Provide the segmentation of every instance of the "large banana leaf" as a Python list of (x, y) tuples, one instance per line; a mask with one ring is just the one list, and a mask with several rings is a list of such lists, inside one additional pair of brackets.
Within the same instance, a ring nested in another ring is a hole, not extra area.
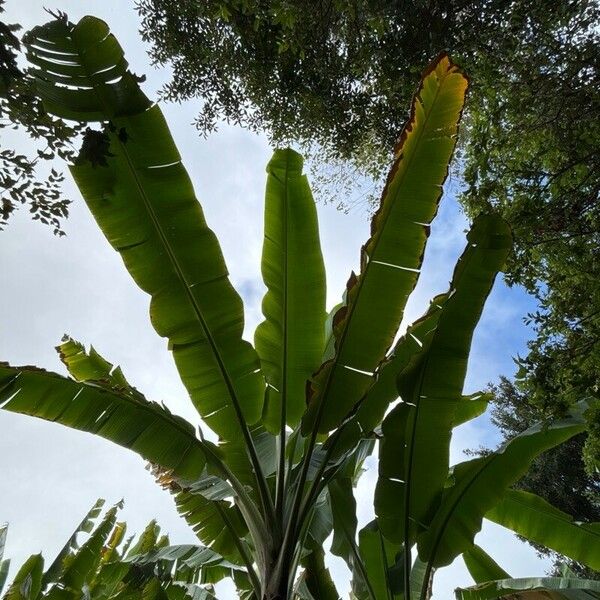
[(569, 515), (552, 506), (542, 498), (531, 493), (511, 489), (506, 491), (500, 501), (484, 516), (496, 523), (508, 528), (532, 541), (551, 549), (578, 562), (583, 563), (600, 572), (600, 522), (592, 523), (578, 523)]
[(321, 252), (316, 209), (306, 177), (302, 172), (303, 157), (289, 149), (276, 151), (267, 167), (268, 175), (265, 202), (265, 226), (262, 265), (262, 272), (267, 291), (262, 304), (265, 319), (255, 330), (255, 343), (268, 386), (263, 423), (271, 433), (279, 433), (282, 425), (297, 426), (305, 409), (306, 382), (319, 366), (323, 351), (325, 328), (325, 270)]
[(404, 582), (404, 557), (401, 546), (392, 543), (385, 539), (380, 530), (375, 519), (359, 531), (359, 544), (358, 544), (360, 559), (355, 561), (353, 572), (352, 588), (355, 596), (358, 600), (391, 600), (403, 598)]
[(173, 476), (193, 480), (200, 476), (206, 464), (202, 443), (197, 439), (193, 427), (182, 418), (172, 414), (164, 407), (144, 399), (138, 391), (134, 393), (129, 390), (117, 390), (90, 383), (78, 382), (60, 375), (32, 367), (12, 367), (0, 362), (0, 406), (6, 410), (31, 415), (101, 436), (111, 441), (134, 451), (150, 462), (155, 463), (172, 472)]
[(468, 244), (455, 269), (450, 290), (437, 318), (437, 326), (431, 334), (423, 339), (421, 352), (414, 354), (408, 365), (399, 375), (397, 385), (403, 401), (392, 410), (383, 423), (384, 438), (380, 446), (379, 480), (376, 488), (375, 507), (383, 533), (391, 540), (401, 544), (404, 540), (407, 526), (412, 523), (410, 538), (414, 535), (415, 525), (426, 525), (432, 517), (441, 496), (447, 476), (449, 461), (449, 445), (457, 406), (473, 401), (462, 394), (472, 336), (497, 273), (502, 267), (511, 245), (510, 230), (504, 221), (494, 216), (484, 216), (476, 219), (467, 237)]
[(158, 105), (153, 107), (139, 88), (135, 77), (129, 72), (120, 46), (103, 21), (85, 16), (76, 26), (62, 18), (31, 31), (26, 41), (29, 60), (39, 68), (35, 73), (39, 93), (50, 113), (80, 121), (111, 119), (111, 126), (102, 134), (109, 147), (101, 156), (94, 155), (88, 144), (72, 168), (72, 173), (92, 213), (110, 243), (120, 254), (128, 270), (138, 285), (151, 296), (150, 319), (159, 334), (168, 338), (178, 369), (196, 407), (208, 425), (221, 436), (228, 439), (247, 434), (244, 426), (259, 421), (263, 404), (264, 384), (256, 351), (242, 337), (244, 320), (242, 302), (228, 280), (226, 267), (216, 238), (207, 225), (180, 157)]
[(510, 575), (505, 571), (481, 548), (475, 544), (463, 554), (463, 558), (468, 571), (475, 583), (479, 584), (493, 580), (510, 579)]
[(537, 424), (511, 440), (492, 454), (461, 463), (454, 467), (451, 476), (451, 484), (445, 489), (441, 504), (427, 530), (418, 539), (419, 557), (434, 567), (449, 565), (455, 557), (472, 547), (475, 534), (480, 530), (483, 518), (503, 497), (508, 487), (524, 475), (536, 456), (585, 430), (585, 421), (582, 415), (584, 407), (579, 407), (571, 416), (550, 425)]
[(354, 451), (337, 466), (333, 470), (334, 474), (333, 478), (329, 478), (328, 489), (331, 502), (333, 537), (331, 548), (332, 553), (343, 558), (351, 569), (357, 555), (356, 532), (358, 523), (357, 516), (357, 506), (353, 490), (363, 472), (363, 465), (365, 460), (372, 452), (375, 442), (371, 439), (363, 439)]
[(369, 432), (376, 428), (381, 422), (389, 405), (399, 398), (397, 383), (397, 377), (408, 365), (415, 355), (419, 353), (425, 343), (434, 333), (444, 305), (448, 298), (448, 294), (442, 294), (433, 298), (425, 314), (408, 327), (406, 333), (396, 343), (392, 352), (379, 366), (376, 375), (376, 380), (366, 394), (358, 409), (355, 417), (362, 431)]
[(325, 361), (313, 379), (310, 393), (308, 410), (303, 422), (304, 434), (317, 427), (319, 432), (325, 433), (336, 427), (362, 397), (372, 382), (372, 375), (390, 347), (400, 324), (407, 299), (417, 280), (431, 220), (435, 215), (455, 143), (456, 134), (467, 86), (467, 79), (446, 55), (442, 55), (430, 66), (414, 99), (410, 118), (402, 134), (395, 153), (395, 161), (386, 184), (379, 209), (373, 217), (370, 238), (362, 249), (360, 274), (349, 279), (343, 304), (333, 317), (334, 355), (325, 355)]
[(518, 600), (591, 600), (600, 598), (600, 582), (592, 580), (574, 579), (550, 577), (544, 578), (505, 579), (488, 582), (469, 588), (455, 590), (457, 600), (491, 600), (495, 599)]
[(407, 328), (406, 332), (396, 343), (392, 352), (379, 366), (374, 381), (357, 408), (356, 413), (341, 426), (326, 442), (326, 447), (335, 446), (331, 450), (333, 458), (338, 458), (354, 448), (359, 441), (380, 425), (386, 411), (390, 404), (397, 400), (399, 395), (396, 381), (399, 374), (405, 368), (416, 353), (420, 352), (424, 343), (434, 332), (440, 315), (442, 306), (448, 297), (444, 294), (434, 297), (426, 313)]

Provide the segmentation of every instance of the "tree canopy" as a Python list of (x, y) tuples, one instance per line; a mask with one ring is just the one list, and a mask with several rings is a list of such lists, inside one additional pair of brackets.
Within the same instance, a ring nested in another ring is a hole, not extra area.
[[(26, 205), (34, 219), (52, 227), (55, 234), (63, 235), (62, 220), (67, 217), (70, 200), (63, 196), (62, 187), (63, 175), (54, 169), (50, 162), (56, 157), (67, 160), (74, 156), (74, 149), (70, 142), (81, 129), (76, 125), (54, 117), (46, 111), (36, 92), (34, 79), (23, 64), (22, 47), (17, 33), (22, 27), (18, 24), (9, 24), (0, 21), (0, 130), (4, 130), (0, 155), (0, 230), (6, 225), (9, 218), (20, 205)], [(28, 139), (29, 145), (35, 148), (33, 155), (27, 155), (20, 152), (17, 141), (19, 136)], [(17, 138), (11, 137), (8, 130), (17, 130)], [(3, 6), (6, 0), (0, 0), (0, 14), (4, 11)]]

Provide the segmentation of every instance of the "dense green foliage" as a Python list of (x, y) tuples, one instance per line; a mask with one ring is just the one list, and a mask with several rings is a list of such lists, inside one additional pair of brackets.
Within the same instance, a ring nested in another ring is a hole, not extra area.
[[(551, 424), (535, 423), (492, 453), (450, 466), (452, 429), (486, 410), (487, 395), (462, 395), (472, 337), (496, 276), (506, 260), (513, 242), (509, 226), (498, 215), (482, 214), (474, 220), (448, 290), (434, 298), (424, 315), (397, 338), (406, 303), (418, 280), (432, 221), (437, 212), (456, 139), (468, 83), (462, 71), (443, 53), (425, 71), (401, 135), (367, 242), (360, 249), (360, 272), (351, 273), (342, 300), (327, 317), (325, 310), (325, 275), (315, 207), (299, 154), (290, 149), (276, 150), (268, 165), (262, 272), (267, 291), (254, 345), (243, 339), (244, 315), (242, 299), (231, 284), (219, 243), (207, 223), (159, 106), (149, 101), (127, 63), (122, 49), (104, 21), (86, 16), (75, 25), (64, 14), (25, 35), (32, 76), (45, 110), (61, 118), (96, 124), (69, 168), (91, 213), (136, 284), (149, 295), (151, 324), (164, 337), (202, 424), (199, 428), (145, 397), (108, 361), (67, 336), (57, 349), (70, 378), (29, 366), (16, 367), (0, 362), (0, 407), (99, 435), (146, 458), (158, 482), (173, 495), (178, 510), (209, 551), (202, 555), (218, 563), (210, 581), (232, 577), (242, 598), (268, 600), (337, 598), (335, 587), (324, 564), (324, 541), (333, 533), (332, 552), (345, 560), (352, 573), (353, 597), (359, 600), (428, 600), (433, 572), (469, 551), (485, 517), (592, 568), (600, 568), (600, 522), (579, 522), (538, 497), (512, 489), (538, 455), (584, 432), (589, 403), (584, 399)], [(115, 518), (113, 510), (86, 552), (74, 557), (58, 590), (85, 588)], [(374, 494), (375, 519), (359, 530), (353, 488), (378, 441), (378, 479)], [(43, 582), (41, 559), (33, 556), (24, 579), (13, 589), (40, 592)], [(142, 588), (142, 597), (169, 594), (157, 585)], [(540, 586), (536, 581), (517, 584), (527, 591)]]
[[(55, 234), (63, 235), (61, 220), (67, 217), (69, 200), (63, 197), (61, 186), (64, 177), (51, 167), (50, 162), (57, 156), (68, 161), (74, 157), (74, 151), (71, 142), (80, 129), (77, 125), (69, 124), (48, 114), (36, 93), (34, 79), (19, 63), (22, 48), (16, 33), (21, 27), (17, 24), (8, 24), (0, 21), (0, 130), (4, 130), (0, 155), (0, 230), (6, 225), (9, 218), (19, 205), (26, 205), (34, 219), (52, 227)], [(26, 156), (10, 143), (11, 139), (15, 142), (26, 138), (30, 145), (37, 146), (34, 156)], [(0, 13), (2, 13), (5, 0), (0, 0)], [(9, 129), (17, 132), (12, 139)]]

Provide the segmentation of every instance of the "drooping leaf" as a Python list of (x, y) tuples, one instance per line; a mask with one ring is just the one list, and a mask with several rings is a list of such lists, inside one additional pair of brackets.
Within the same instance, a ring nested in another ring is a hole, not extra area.
[(492, 398), (492, 394), (485, 392), (477, 392), (467, 396), (463, 396), (462, 400), (457, 404), (454, 415), (453, 424), (455, 427), (467, 422), (483, 414), (486, 410), (488, 405)]
[(455, 143), (456, 134), (467, 86), (467, 79), (446, 55), (441, 55), (425, 72), (420, 88), (414, 99), (410, 118), (404, 129), (395, 153), (396, 158), (383, 193), (380, 207), (373, 217), (370, 238), (362, 249), (360, 274), (349, 279), (343, 305), (333, 317), (335, 356), (327, 358), (313, 379), (307, 413), (303, 421), (303, 433), (310, 431), (316, 426), (322, 434), (336, 427), (362, 397), (372, 381), (372, 375), (390, 347), (401, 321), (406, 301), (416, 282), (422, 259), (430, 222), (435, 215)]
[(512, 577), (505, 571), (481, 548), (476, 544), (463, 553), (463, 558), (468, 571), (476, 584), (487, 582), (492, 580), (509, 579)]
[(375, 509), (384, 535), (397, 543), (403, 543), (405, 534), (413, 540), (417, 530), (426, 526), (437, 506), (446, 481), (449, 463), (449, 446), (457, 407), (467, 404), (467, 413), (472, 412), (471, 398), (462, 395), (472, 337), (497, 273), (504, 263), (511, 244), (510, 230), (502, 220), (493, 216), (483, 216), (476, 219), (467, 237), (468, 245), (456, 266), (447, 299), (441, 303), (436, 326), (429, 336), (423, 338), (421, 351), (414, 354), (408, 364), (399, 375), (397, 383), (402, 400), (387, 416), (382, 427), (384, 438), (380, 446), (379, 478), (375, 498)]
[(171, 490), (174, 494), (178, 512), (183, 516), (201, 541), (208, 546), (215, 552), (237, 565), (243, 564), (243, 560), (237, 544), (248, 545), (244, 539), (248, 532), (248, 528), (237, 507), (224, 500), (212, 501), (207, 499), (200, 494), (193, 494), (188, 491), (175, 488)]
[(146, 553), (131, 555), (124, 559), (125, 563), (144, 566), (161, 564), (171, 573), (175, 580), (183, 581), (181, 576), (185, 570), (186, 576), (191, 576), (193, 580), (197, 581), (201, 579), (201, 583), (215, 583), (230, 574), (232, 570), (239, 570), (240, 566), (228, 561), (211, 549), (203, 546), (185, 545), (177, 545), (158, 548)]
[(500, 500), (485, 516), (492, 521), (509, 529), (530, 540), (553, 550), (578, 562), (583, 563), (600, 572), (600, 523), (578, 523), (569, 515), (554, 507), (542, 498), (528, 492), (509, 489)]
[(174, 583), (166, 586), (165, 591), (169, 600), (218, 600), (214, 593), (214, 590), (211, 586), (207, 587), (191, 583), (186, 584), (182, 583)]
[(265, 319), (255, 330), (255, 343), (268, 386), (263, 423), (271, 433), (279, 433), (282, 421), (293, 428), (297, 425), (305, 409), (306, 382), (320, 364), (324, 343), (325, 299), (325, 270), (321, 252), (316, 209), (306, 177), (302, 172), (302, 157), (290, 149), (276, 150), (267, 167), (268, 172), (265, 205), (265, 225), (262, 264), (262, 272), (267, 291), (262, 304)]
[[(129, 71), (120, 46), (103, 21), (85, 16), (76, 26), (61, 18), (32, 31), (26, 40), (29, 59), (39, 68), (35, 73), (39, 93), (49, 112), (79, 121), (110, 120), (110, 127), (105, 133), (109, 142), (109, 153), (102, 164), (95, 164), (86, 157), (80, 157), (71, 170), (88, 206), (109, 242), (121, 255), (126, 267), (138, 285), (151, 296), (151, 321), (158, 333), (167, 338), (181, 376), (199, 413), (215, 432), (227, 439), (246, 434), (245, 427), (258, 421), (262, 410), (264, 385), (256, 352), (242, 337), (244, 319), (241, 299), (231, 286), (221, 251), (214, 234), (208, 227), (161, 111), (146, 98), (139, 88), (137, 80)], [(57, 59), (54, 51), (67, 53), (69, 64)], [(52, 43), (53, 52), (47, 50), (47, 41)]]
[(490, 600), (503, 598), (513, 600), (591, 600), (600, 598), (600, 582), (594, 580), (574, 579), (549, 577), (541, 578), (504, 579), (480, 584), (471, 588), (457, 589), (455, 593), (457, 600)]
[(150, 462), (157, 463), (180, 478), (194, 480), (203, 472), (206, 462), (200, 441), (196, 437), (193, 426), (180, 417), (172, 414), (163, 406), (146, 400), (139, 394), (105, 388), (95, 384), (77, 382), (54, 373), (31, 367), (12, 367), (0, 362), (0, 406), (7, 410), (37, 417), (101, 436), (111, 441), (134, 451)]
[(585, 429), (585, 421), (582, 414), (586, 407), (581, 405), (571, 416), (547, 426), (537, 424), (511, 440), (490, 455), (463, 462), (454, 467), (451, 476), (451, 484), (445, 489), (441, 503), (427, 530), (418, 539), (419, 558), (436, 567), (450, 564), (455, 557), (472, 547), (475, 534), (480, 530), (483, 518), (503, 497), (507, 489), (525, 473), (536, 456), (576, 435)]

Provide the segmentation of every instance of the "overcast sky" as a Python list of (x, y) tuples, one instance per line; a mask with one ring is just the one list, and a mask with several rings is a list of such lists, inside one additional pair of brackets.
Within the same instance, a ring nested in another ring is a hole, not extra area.
[[(121, 365), (127, 378), (150, 398), (164, 401), (174, 411), (196, 423), (198, 418), (179, 380), (164, 339), (158, 337), (148, 321), (148, 297), (137, 288), (97, 228), (67, 173), (65, 193), (74, 200), (64, 238), (55, 238), (49, 229), (30, 221), (27, 210), (21, 210), (0, 235), (0, 359), (15, 364), (32, 364), (65, 373), (53, 348), (65, 333), (95, 348), (111, 362)], [(13, 558), (12, 573), (30, 554), (42, 551), (50, 561), (98, 496), (112, 503), (125, 498), (121, 518), (127, 521), (131, 532), (140, 530), (154, 517), (170, 535), (172, 544), (198, 541), (179, 517), (168, 494), (157, 487), (140, 457), (100, 438), (27, 417), (0, 412), (0, 522), (10, 522), (6, 556)], [(265, 138), (225, 125), (207, 140), (200, 139), (191, 125), (197, 108), (193, 103), (162, 106), (208, 220), (220, 239), (234, 285), (243, 296), (246, 309), (246, 337), (251, 340), (260, 316), (260, 303), (264, 290), (260, 276), (264, 170), (271, 153)], [(465, 392), (475, 391), (502, 374), (513, 374), (512, 356), (523, 352), (529, 335), (521, 317), (535, 305), (520, 289), (510, 289), (498, 280), (475, 336)], [(134, 72), (149, 76), (143, 88), (151, 97), (169, 77), (166, 70), (153, 70), (138, 34), (139, 20), (130, 3), (109, 0), (7, 0), (5, 21), (21, 23), (26, 29), (49, 20), (42, 7), (65, 10), (73, 21), (88, 13), (105, 19), (122, 44)], [(407, 322), (420, 315), (434, 294), (446, 290), (456, 259), (462, 251), (467, 224), (452, 194), (458, 182), (449, 182), (439, 215), (433, 225), (423, 273), (407, 310)], [(347, 215), (320, 203), (319, 212), (322, 242), (327, 270), (329, 308), (339, 301), (350, 270), (358, 267), (359, 249), (369, 233), (366, 211), (357, 209)], [(537, 558), (533, 550), (496, 525), (486, 524), (477, 539), (512, 576), (542, 575), (548, 565)], [(452, 443), (452, 460), (463, 460), (462, 449), (495, 444), (498, 439), (485, 416), (458, 429)], [(435, 600), (449, 600), (455, 587), (472, 584), (461, 560), (437, 573), (434, 588)], [(372, 519), (371, 495), (376, 479), (373, 467), (362, 479), (356, 494), (362, 523)], [(335, 559), (329, 563), (343, 598), (348, 596), (349, 576), (343, 562)], [(223, 600), (237, 597), (228, 584), (218, 587)], [(20, 139), (21, 149), (32, 151), (26, 140)]]

